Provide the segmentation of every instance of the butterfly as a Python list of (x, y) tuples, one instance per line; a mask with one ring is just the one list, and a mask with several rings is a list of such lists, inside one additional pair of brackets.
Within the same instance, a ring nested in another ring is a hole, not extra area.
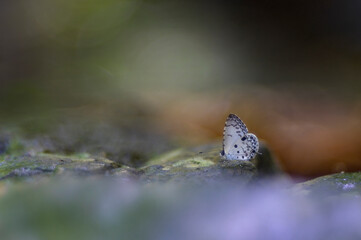
[(231, 113), (226, 120), (223, 135), (223, 149), (220, 154), (224, 158), (227, 160), (249, 160), (253, 159), (258, 152), (259, 148), (259, 144), (258, 139), (253, 133), (248, 133), (248, 129), (241, 119), (237, 116)]

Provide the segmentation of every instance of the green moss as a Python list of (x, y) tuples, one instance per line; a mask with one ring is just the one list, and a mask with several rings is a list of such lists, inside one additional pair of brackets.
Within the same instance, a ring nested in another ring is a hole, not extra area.
[(361, 183), (361, 172), (355, 172), (353, 173), (343, 173), (331, 175), (334, 179), (342, 183), (348, 183), (350, 182)]
[(15, 170), (21, 168), (29, 167), (33, 165), (33, 163), (32, 162), (24, 161), (13, 161), (15, 162), (7, 161), (4, 160), (0, 162), (0, 178), (5, 176), (9, 174)]
[(353, 173), (340, 173), (328, 175), (316, 178), (317, 179), (310, 180), (301, 184), (301, 185), (306, 186), (311, 186), (318, 185), (323, 183), (332, 184), (343, 184), (354, 183), (361, 184), (361, 172), (355, 172)]
[(81, 153), (75, 153), (69, 156), (77, 158), (78, 159), (87, 159), (91, 158), (91, 155), (88, 153), (85, 152)]
[(296, 185), (293, 189), (297, 192), (302, 192), (305, 194), (322, 194), (326, 195), (353, 194), (357, 194), (357, 195), (361, 194), (361, 172), (356, 172), (352, 173), (340, 173), (324, 176), (302, 183)]
[(177, 149), (175, 150), (174, 150), (165, 154), (163, 154), (159, 156), (156, 158), (150, 160), (146, 165), (146, 166), (157, 165), (162, 165), (177, 158), (178, 157), (185, 152), (184, 151), (183, 149)]
[(0, 162), (0, 178), (12, 176), (31, 176), (33, 175), (57, 173), (67, 171), (77, 174), (77, 173), (82, 174), (86, 173), (90, 174), (95, 173), (102, 172), (119, 166), (112, 161), (105, 158), (93, 158), (88, 154), (63, 155), (59, 154), (40, 153), (32, 156), (27, 155), (13, 156), (6, 155), (1, 157)]
[(176, 163), (172, 164), (172, 167), (177, 167), (194, 168), (207, 167), (211, 166), (215, 164), (213, 161), (208, 160), (201, 157), (193, 157), (195, 158), (190, 158), (183, 160), (177, 161)]
[(72, 154), (68, 155), (49, 153), (40, 153), (36, 156), (43, 157), (45, 157), (50, 159), (52, 160), (69, 159), (73, 161), (94, 161), (94, 158), (91, 158), (90, 154), (85, 153), (77, 154)]

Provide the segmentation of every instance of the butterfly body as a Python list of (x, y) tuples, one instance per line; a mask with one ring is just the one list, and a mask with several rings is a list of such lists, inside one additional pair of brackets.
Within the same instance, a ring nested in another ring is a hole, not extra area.
[(220, 155), (227, 160), (250, 160), (255, 157), (258, 152), (259, 148), (259, 144), (258, 139), (253, 133), (248, 133), (248, 129), (241, 119), (239, 119), (235, 114), (230, 114), (227, 119), (225, 124), (223, 136), (223, 149)]

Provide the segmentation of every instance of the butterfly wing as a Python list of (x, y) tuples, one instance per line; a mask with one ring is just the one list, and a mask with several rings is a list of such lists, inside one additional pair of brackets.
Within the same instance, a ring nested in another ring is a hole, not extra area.
[(258, 139), (254, 134), (248, 133), (248, 130), (245, 124), (234, 114), (230, 114), (227, 119), (225, 125), (224, 129), (223, 146), (223, 150), (220, 155), (224, 156), (227, 160), (249, 160), (253, 158), (258, 150), (259, 146), (258, 145)]
[(248, 132), (248, 130), (245, 124), (236, 115), (232, 114), (230, 114), (226, 120), (223, 135), (223, 149), (226, 150), (225, 147), (231, 146), (231, 144), (235, 142), (238, 138), (241, 138), (245, 136)]
[(258, 139), (255, 134), (249, 133), (247, 135), (247, 141), (245, 142), (246, 146), (244, 147), (245, 151), (244, 154), (246, 159), (247, 156), (249, 158), (245, 160), (249, 160), (253, 158), (258, 153), (259, 147), (259, 143)]

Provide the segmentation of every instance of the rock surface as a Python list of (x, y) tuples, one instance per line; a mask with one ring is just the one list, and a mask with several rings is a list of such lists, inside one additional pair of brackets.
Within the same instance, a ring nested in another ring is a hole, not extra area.
[(21, 140), (7, 140), (0, 161), (0, 239), (173, 239), (220, 239), (361, 239), (361, 206), (360, 202), (361, 184), (361, 173), (342, 173), (325, 176), (296, 185), (282, 178), (274, 178), (269, 176), (280, 176), (282, 172), (266, 146), (262, 142), (259, 155), (252, 161), (224, 161), (219, 157), (220, 144), (211, 144), (196, 148), (179, 148), (151, 159), (139, 167), (133, 167), (113, 161), (99, 154), (81, 153), (48, 153), (44, 151), (36, 151), (23, 145)]
[(341, 173), (333, 174), (320, 177), (298, 184), (294, 187), (294, 191), (306, 195), (321, 194), (325, 196), (337, 196), (344, 195), (361, 196), (361, 172), (348, 173), (342, 172)]
[(260, 151), (263, 155), (258, 155), (253, 162), (247, 161), (232, 161), (222, 160), (219, 155), (220, 149), (220, 144), (212, 144), (190, 149), (177, 149), (161, 155), (148, 161), (145, 165), (138, 168), (134, 168), (110, 160), (104, 157), (94, 156), (87, 153), (66, 155), (64, 154), (55, 154), (40, 152), (31, 153), (23, 151), (12, 154), (12, 153), (1, 155), (0, 160), (0, 180), (16, 178), (30, 178), (33, 176), (45, 176), (66, 174), (81, 175), (93, 175), (116, 176), (126, 178), (130, 180), (139, 180), (142, 182), (165, 182), (172, 181), (177, 182), (181, 181), (206, 182), (215, 182), (226, 179), (246, 183), (257, 177), (267, 174), (273, 174), (277, 173), (277, 166), (265, 145), (261, 145)]
[(100, 159), (92, 158), (86, 155), (72, 156), (67, 156), (52, 154), (39, 153), (34, 155), (10, 156), (3, 156), (0, 162), (0, 180), (13, 178), (14, 177), (30, 177), (36, 175), (40, 175), (61, 174), (67, 172), (67, 173), (71, 172), (75, 174), (100, 174), (105, 173), (106, 170), (110, 168), (119, 167), (117, 164), (107, 159)]

